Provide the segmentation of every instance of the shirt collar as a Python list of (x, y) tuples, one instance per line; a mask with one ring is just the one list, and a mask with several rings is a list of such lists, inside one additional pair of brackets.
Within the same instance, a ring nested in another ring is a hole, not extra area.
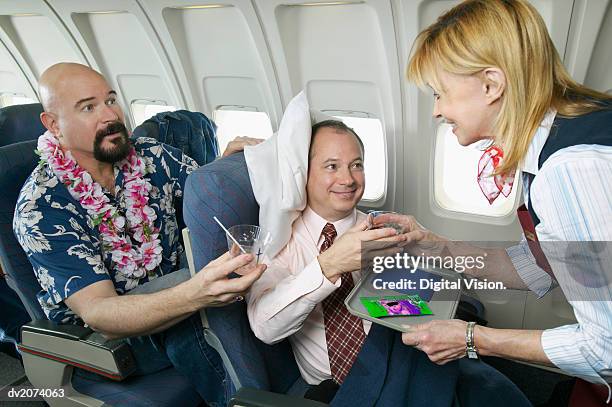
[[(313, 241), (317, 243), (320, 239), (323, 228), (328, 222), (327, 220), (322, 217), (309, 207), (306, 207), (302, 216), (304, 222)], [(337, 233), (337, 237), (339, 237), (355, 225), (357, 213), (356, 209), (355, 209), (346, 217), (335, 222), (331, 222), (334, 226)]]
[(521, 166), (522, 171), (528, 173), (535, 175), (538, 173), (538, 160), (543, 147), (547, 140), (557, 112), (553, 109), (550, 109), (545, 115), (542, 121), (537, 129), (528, 149), (527, 153), (523, 159)]

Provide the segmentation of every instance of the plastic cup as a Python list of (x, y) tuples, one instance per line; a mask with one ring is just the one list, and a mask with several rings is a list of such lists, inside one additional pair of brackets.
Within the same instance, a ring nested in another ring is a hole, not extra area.
[[(403, 226), (398, 223), (390, 221), (384, 222), (385, 217), (390, 217), (387, 215), (398, 215), (398, 212), (390, 211), (374, 210), (368, 212), (369, 229), (375, 229), (387, 227), (395, 229), (397, 234), (403, 233)], [(376, 222), (374, 218), (381, 217), (383, 222)]]
[[(253, 225), (236, 225), (229, 228), (226, 234), (229, 253), (233, 256), (237, 256), (244, 253), (248, 253), (253, 254), (255, 258), (252, 265), (257, 265), (263, 261), (263, 257), (266, 247), (271, 242), (270, 234), (264, 231), (261, 227)], [(239, 270), (235, 272), (238, 274), (247, 274), (253, 267), (247, 267), (248, 270)], [(231, 234), (232, 238), (227, 234)]]

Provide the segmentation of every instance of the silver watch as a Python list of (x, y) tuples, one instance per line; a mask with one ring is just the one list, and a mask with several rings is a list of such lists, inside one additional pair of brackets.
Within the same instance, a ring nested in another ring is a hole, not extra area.
[(469, 359), (478, 359), (478, 355), (474, 340), (474, 328), (476, 324), (475, 322), (468, 322), (466, 332), (466, 354)]

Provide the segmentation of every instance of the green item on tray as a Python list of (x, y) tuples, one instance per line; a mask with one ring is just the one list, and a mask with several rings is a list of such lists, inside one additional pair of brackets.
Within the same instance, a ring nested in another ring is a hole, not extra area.
[(370, 316), (378, 318), (378, 317), (395, 316), (407, 316), (411, 315), (415, 316), (422, 315), (431, 315), (433, 314), (428, 305), (427, 302), (423, 301), (418, 295), (396, 295), (394, 296), (370, 297), (359, 297), (362, 303), (368, 312)]

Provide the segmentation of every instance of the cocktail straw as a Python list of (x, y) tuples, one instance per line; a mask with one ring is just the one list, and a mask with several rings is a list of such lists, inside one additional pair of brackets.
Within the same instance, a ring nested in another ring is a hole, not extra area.
[(231, 239), (240, 249), (243, 252), (241, 253), (247, 254), (247, 252), (245, 250), (232, 235), (224, 225), (220, 222), (216, 216), (213, 216), (213, 218), (226, 233)]

